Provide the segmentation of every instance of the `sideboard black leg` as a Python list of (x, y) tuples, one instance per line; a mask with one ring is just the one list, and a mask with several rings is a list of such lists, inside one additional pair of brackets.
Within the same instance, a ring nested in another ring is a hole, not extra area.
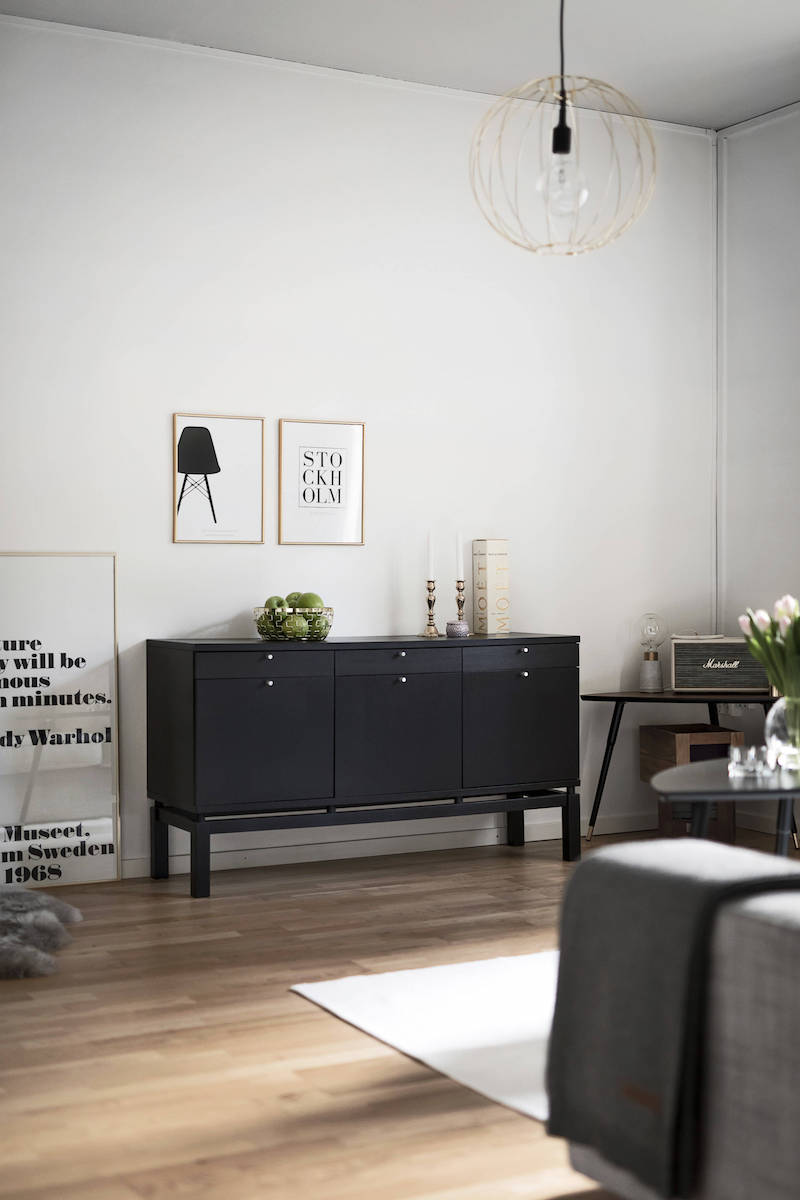
[(715, 702), (708, 702), (708, 709), (710, 724), (714, 726), (719, 726), (719, 719), (718, 704)]
[(574, 787), (569, 787), (562, 808), (562, 857), (564, 861), (574, 861), (580, 859), (581, 855), (580, 838), (580, 798)]
[(159, 809), (154, 804), (150, 811), (151, 861), (151, 879), (165, 879), (169, 877), (169, 825), (160, 818)]
[(210, 896), (210, 833), (206, 824), (202, 821), (198, 821), (192, 828), (190, 835), (191, 839), (191, 896), (195, 898), (205, 898)]
[(613, 752), (625, 705), (625, 701), (615, 701), (605, 748), (604, 756), (598, 781), (587, 831), (587, 841), (591, 840), (600, 806)]
[(507, 844), (511, 846), (524, 846), (525, 842), (524, 819), (525, 815), (524, 810), (515, 810), (506, 812)]

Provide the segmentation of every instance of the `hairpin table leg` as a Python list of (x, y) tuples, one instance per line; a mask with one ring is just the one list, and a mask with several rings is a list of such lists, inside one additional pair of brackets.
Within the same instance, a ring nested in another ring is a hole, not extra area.
[(793, 813), (794, 797), (788, 796), (780, 798), (776, 831), (775, 854), (784, 856), (788, 856), (790, 831), (794, 818)]
[(692, 802), (691, 809), (691, 814), (690, 837), (703, 838), (707, 835), (711, 811), (711, 803), (700, 801)]
[(594, 800), (587, 831), (587, 842), (591, 840), (601, 802), (611, 760), (625, 705), (625, 700), (615, 700), (614, 707), (609, 728), (603, 760), (595, 794)]

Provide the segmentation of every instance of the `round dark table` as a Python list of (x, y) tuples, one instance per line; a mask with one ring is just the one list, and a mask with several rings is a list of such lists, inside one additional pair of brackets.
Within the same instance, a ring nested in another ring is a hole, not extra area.
[(729, 778), (727, 759), (717, 759), (669, 768), (654, 775), (650, 782), (661, 802), (691, 802), (692, 814), (690, 836), (701, 837), (706, 835), (712, 804), (748, 800), (778, 800), (775, 853), (786, 856), (788, 852), (794, 813), (794, 799), (800, 795), (800, 773), (780, 769), (765, 775)]

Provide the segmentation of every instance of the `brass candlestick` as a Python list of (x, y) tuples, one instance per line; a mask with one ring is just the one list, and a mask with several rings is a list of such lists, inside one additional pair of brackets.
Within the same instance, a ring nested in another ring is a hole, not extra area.
[(464, 619), (464, 609), (465, 599), (464, 594), (465, 584), (464, 580), (456, 580), (456, 587), (457, 591), (456, 600), (458, 615), (457, 621), (449, 621), (446, 626), (447, 636), (457, 638), (469, 637), (469, 628), (468, 624)]
[(438, 638), (440, 635), (435, 623), (434, 615), (435, 601), (435, 591), (436, 585), (435, 580), (428, 579), (426, 584), (427, 590), (427, 601), (428, 611), (427, 624), (421, 636), (429, 638)]

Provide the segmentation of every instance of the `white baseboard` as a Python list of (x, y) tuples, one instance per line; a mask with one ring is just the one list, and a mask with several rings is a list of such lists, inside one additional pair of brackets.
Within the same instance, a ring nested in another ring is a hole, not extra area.
[[(649, 814), (640, 812), (635, 813), (600, 815), (594, 829), (595, 835), (606, 835), (650, 831), (658, 828), (658, 821)], [(582, 819), (582, 833), (585, 837), (588, 828), (588, 819)]]
[[(405, 853), (415, 853), (445, 849), (499, 844), (502, 832), (499, 827), (432, 833), (360, 838), (276, 846), (263, 846), (250, 849), (220, 850), (211, 852), (211, 870), (219, 870), (377, 856)], [(150, 876), (150, 864), (147, 858), (124, 859), (122, 871), (124, 878)], [(188, 853), (170, 854), (170, 873), (186, 875), (189, 871), (190, 858)]]
[(737, 805), (736, 818), (737, 827), (774, 835), (776, 828), (776, 811), (773, 805), (762, 807), (758, 811), (750, 810), (740, 810)]
[[(488, 816), (478, 827), (420, 832), (397, 832), (399, 825), (388, 825), (385, 836), (370, 836), (370, 827), (353, 826), (343, 838), (339, 829), (330, 840), (311, 842), (296, 842), (265, 846), (242, 847), (214, 850), (212, 841), (211, 865), (213, 870), (220, 870), (420, 852), (501, 844), (505, 839), (502, 817)], [(526, 814), (526, 839), (531, 842), (561, 839), (561, 816), (534, 810)], [(610, 814), (599, 820), (595, 832), (599, 834), (634, 832), (655, 827), (645, 814)], [(149, 858), (138, 857), (124, 859), (121, 872), (125, 878), (148, 877), (150, 872)], [(190, 861), (188, 851), (170, 854), (170, 873), (188, 874)], [(582, 821), (583, 835), (586, 831), (586, 822)], [(282, 836), (292, 836), (287, 830)]]

